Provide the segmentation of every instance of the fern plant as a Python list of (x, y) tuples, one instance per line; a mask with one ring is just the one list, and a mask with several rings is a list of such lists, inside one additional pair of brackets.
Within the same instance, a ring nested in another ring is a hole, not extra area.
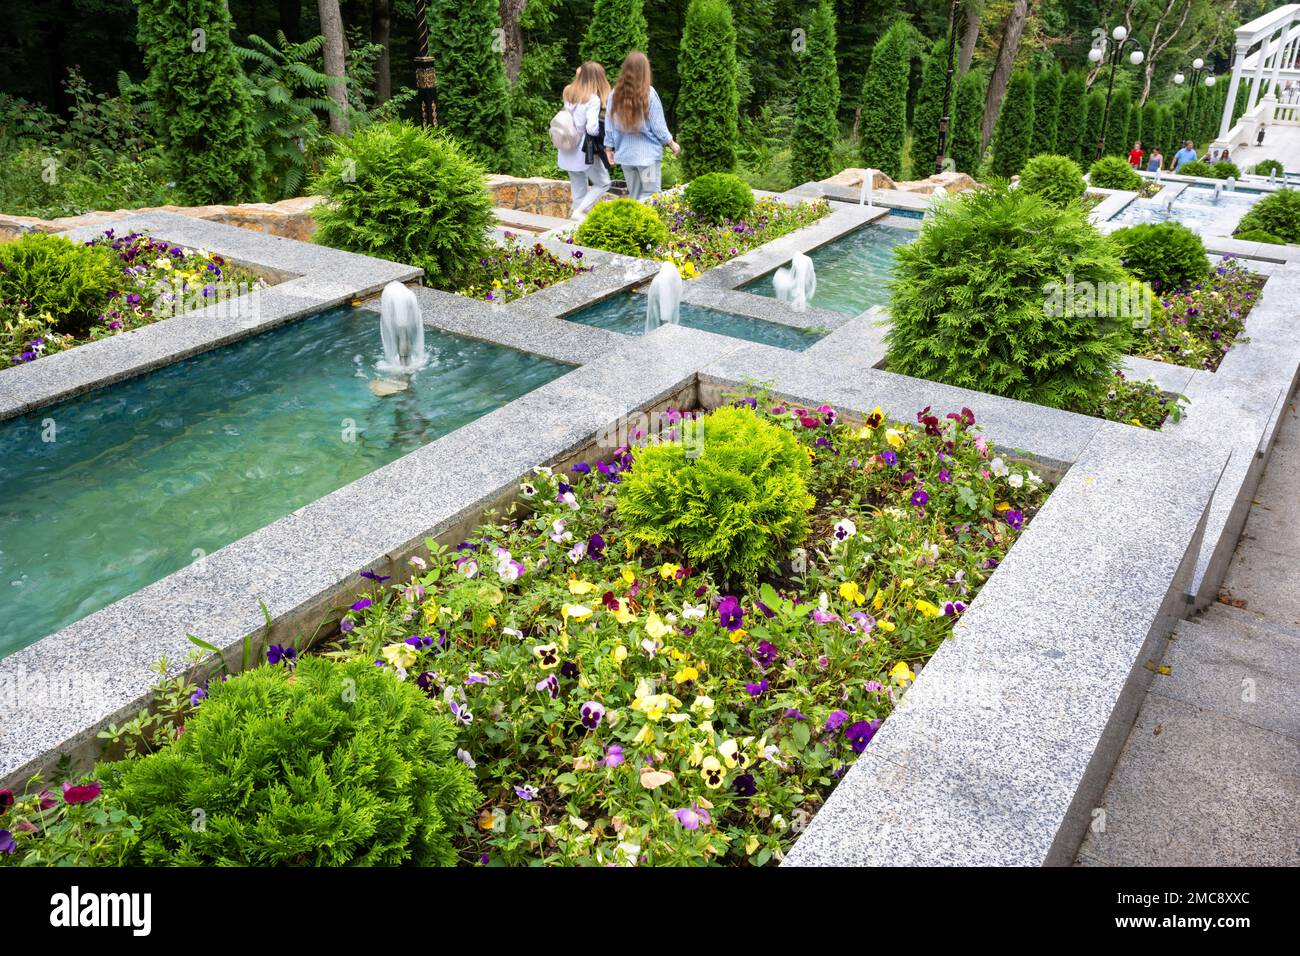
[(212, 685), (178, 740), (154, 754), (98, 767), (109, 803), (144, 821), (132, 863), (148, 865), (453, 865), (457, 857), (450, 838), (478, 801), (471, 773), (454, 755), (454, 729), (415, 685), (363, 661), (342, 663), (307, 656), (294, 668), (264, 666)]
[(692, 565), (709, 568), (729, 582), (752, 582), (761, 572), (775, 569), (783, 555), (807, 536), (814, 499), (807, 490), (811, 469), (807, 453), (791, 433), (756, 416), (749, 408), (720, 408), (699, 421), (697, 436), (702, 450), (698, 457), (688, 457), (688, 446), (680, 443), (651, 444), (635, 451), (633, 467), (618, 488), (617, 513), (630, 541), (655, 548), (676, 550)]

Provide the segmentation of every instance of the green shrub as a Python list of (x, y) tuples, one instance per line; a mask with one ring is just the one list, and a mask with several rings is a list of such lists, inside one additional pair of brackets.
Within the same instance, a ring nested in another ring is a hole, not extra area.
[(1017, 70), (1012, 75), (997, 119), (992, 145), (993, 153), (992, 173), (997, 176), (1008, 178), (1018, 173), (1029, 158), (1034, 134), (1034, 79), (1032, 74), (1024, 70)]
[[(1034, 89), (1034, 131), (1032, 149), (1033, 154), (1055, 153), (1058, 149), (1057, 136), (1060, 125), (1060, 109), (1064, 76), (1054, 63), (1036, 75)], [(1068, 143), (1060, 149), (1070, 148)]]
[(1135, 276), (1158, 287), (1162, 291), (1187, 287), (1204, 278), (1209, 270), (1205, 247), (1198, 234), (1177, 221), (1130, 226), (1117, 230), (1110, 236), (1116, 244), (1126, 268)]
[(1179, 175), (1204, 178), (1216, 178), (1215, 171), (1213, 167), (1208, 163), (1198, 159), (1183, 164), (1177, 171)]
[(709, 568), (729, 582), (753, 581), (761, 571), (774, 570), (790, 548), (806, 538), (813, 501), (807, 487), (811, 471), (808, 456), (793, 434), (756, 416), (752, 410), (743, 407), (718, 409), (702, 419), (699, 457), (686, 457), (692, 442), (652, 444), (635, 451), (632, 469), (619, 486), (616, 511), (630, 541), (657, 548), (675, 548), (691, 565)]
[(682, 145), (681, 161), (684, 174), (690, 179), (711, 172), (730, 172), (735, 169), (738, 140), (738, 109), (736, 35), (730, 7), (725, 0), (691, 0), (685, 18), (677, 67), (680, 83), (677, 99), (678, 137)]
[(29, 304), (24, 311), (30, 316), (48, 315), (59, 332), (77, 335), (84, 333), (107, 308), (110, 297), (125, 288), (126, 280), (117, 256), (111, 249), (75, 243), (63, 237), (46, 234), (30, 234), (14, 242), (0, 245), (0, 302), (26, 300)]
[(972, 68), (964, 74), (956, 85), (954, 110), (951, 116), (950, 153), (957, 170), (974, 176), (982, 161), (981, 138), (980, 128), (985, 92), (984, 74)]
[(1285, 243), (1300, 244), (1300, 192), (1290, 188), (1278, 190), (1261, 199), (1243, 216), (1236, 230), (1238, 237), (1246, 232), (1261, 231), (1276, 237)]
[(134, 863), (151, 865), (454, 865), (457, 856), (450, 839), (479, 800), (469, 770), (455, 758), (453, 728), (414, 684), (362, 660), (342, 663), (306, 656), (295, 668), (263, 666), (210, 686), (209, 692), (177, 741), (148, 756), (100, 766), (109, 802), (144, 821)]
[(598, 203), (587, 216), (577, 230), (575, 237), (578, 244), (630, 256), (653, 257), (656, 249), (667, 244), (669, 236), (667, 227), (651, 208), (630, 199), (621, 199)]
[(913, 114), (912, 138), (910, 147), (913, 176), (927, 176), (934, 172), (934, 164), (938, 151), (938, 128), (943, 112), (943, 101), (948, 61), (948, 46), (946, 37), (937, 40), (933, 43), (924, 61), (921, 82)]
[(1106, 117), (1105, 144), (1106, 155), (1126, 157), (1133, 141), (1128, 135), (1130, 115), (1132, 109), (1131, 96), (1127, 89), (1121, 89), (1116, 91), (1112, 98), (1109, 115)]
[(1072, 159), (1064, 156), (1042, 154), (1032, 158), (1025, 164), (1020, 177), (1020, 187), (1042, 197), (1054, 205), (1064, 206), (1081, 198), (1086, 188), (1081, 169)]
[(1096, 158), (1098, 145), (1102, 136), (1102, 123), (1105, 112), (1105, 93), (1095, 87), (1087, 93), (1084, 122), (1085, 124), (1083, 141), (1080, 145), (1080, 166), (1092, 162)]
[(628, 53), (634, 51), (645, 52), (649, 46), (649, 36), (642, 0), (596, 0), (581, 45), (581, 58), (601, 63), (606, 69), (610, 83), (614, 82), (623, 61)]
[(427, 283), (440, 288), (454, 287), (477, 261), (486, 245), (488, 233), (495, 221), (482, 167), (445, 134), (403, 122), (375, 123), (339, 141), (311, 186), (328, 201), (312, 210), (320, 226), (314, 240), (333, 247), (423, 267)]
[(1244, 231), (1238, 231), (1234, 237), (1243, 241), (1277, 244), (1285, 244), (1285, 240), (1262, 229), (1251, 229)]
[(1065, 409), (1090, 410), (1100, 406), (1122, 355), (1131, 341), (1131, 317), (1077, 315), (1073, 296), (1066, 295), (1056, 308), (1049, 307), (1056, 292), (1090, 282), (1093, 289), (1130, 282), (1110, 241), (1091, 226), (1081, 206), (1058, 208), (1024, 189), (1010, 189), (1002, 181), (954, 197), (925, 225), (918, 240), (895, 251), (895, 275), (891, 283), (891, 327), (887, 333), (888, 365), (893, 372)]
[(1062, 82), (1058, 110), (1058, 127), (1055, 142), (1057, 151), (1074, 159), (1081, 164), (1089, 163), (1095, 154), (1086, 142), (1088, 97), (1086, 86), (1086, 73), (1077, 70), (1066, 73)]
[(496, 39), (494, 32), (500, 21), (496, 0), (433, 0), (429, 5), (430, 30), (429, 35), (430, 53), (437, 65), (437, 105), (439, 125), (450, 131), (463, 146), (492, 172), (506, 172), (509, 168), (507, 145), (511, 123), (509, 90), (502, 55), (495, 47)]
[(1104, 156), (1090, 165), (1088, 177), (1089, 183), (1092, 187), (1122, 190), (1137, 191), (1143, 185), (1143, 179), (1138, 173), (1124, 158), (1116, 156)]
[(1252, 172), (1257, 175), (1266, 176), (1272, 174), (1280, 178), (1284, 175), (1285, 170), (1283, 165), (1280, 161), (1273, 159), (1266, 159), (1254, 165)]
[(840, 92), (836, 55), (836, 21), (832, 0), (820, 0), (807, 25), (806, 48), (799, 60), (798, 99), (790, 161), (794, 184), (824, 179), (836, 173), (833, 157), (840, 130), (838, 115)]
[(709, 173), (695, 179), (687, 185), (684, 191), (684, 199), (690, 210), (710, 224), (717, 224), (727, 220), (739, 220), (752, 210), (754, 203), (752, 190), (739, 176), (727, 173)]
[(1241, 179), (1241, 172), (1238, 166), (1230, 161), (1222, 160), (1213, 164), (1212, 169), (1213, 178), (1226, 179), (1230, 178), (1237, 179)]
[(875, 44), (863, 85), (859, 140), (860, 155), (865, 166), (878, 169), (893, 179), (901, 179), (903, 172), (903, 153), (905, 137), (910, 50), (910, 27), (904, 20), (896, 20)]

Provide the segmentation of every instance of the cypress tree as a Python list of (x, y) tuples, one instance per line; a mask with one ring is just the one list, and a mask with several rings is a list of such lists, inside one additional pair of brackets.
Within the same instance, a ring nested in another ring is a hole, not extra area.
[(859, 132), (860, 152), (863, 161), (868, 167), (878, 169), (894, 179), (901, 178), (905, 137), (910, 54), (909, 27), (904, 20), (896, 20), (875, 45), (863, 86), (861, 123)]
[(796, 182), (820, 180), (834, 174), (832, 155), (840, 131), (838, 117), (840, 93), (836, 55), (835, 15), (831, 0), (821, 0), (807, 25), (805, 48), (799, 59), (798, 108), (791, 153), (791, 167)]
[(1084, 72), (1075, 70), (1063, 76), (1060, 93), (1058, 113), (1059, 123), (1055, 144), (1055, 152), (1070, 157), (1081, 163), (1092, 160), (1091, 153), (1083, 149), (1086, 135), (1087, 109), (1086, 77)]
[[(934, 42), (923, 65), (921, 82), (913, 117), (913, 128), (911, 152), (914, 175), (925, 176), (933, 172), (933, 164), (938, 152), (938, 128), (943, 112), (943, 101), (948, 63), (948, 41), (944, 38)], [(947, 150), (951, 154), (951, 132)]]
[(503, 58), (493, 47), (495, 26), (500, 22), (496, 0), (432, 0), (429, 4), (430, 27), (429, 32), (430, 53), (437, 65), (437, 98), (438, 120), (467, 150), (493, 172), (505, 171), (508, 167), (506, 143), (510, 127), (509, 97)]
[(980, 125), (985, 94), (985, 82), (983, 74), (969, 69), (961, 78), (956, 87), (954, 107), (951, 114), (950, 153), (957, 170), (973, 176), (979, 168), (982, 158), (980, 146)]
[(1056, 153), (1063, 80), (1062, 74), (1056, 66), (1052, 65), (1037, 74), (1034, 91), (1034, 133), (1031, 155), (1046, 153)]
[[(649, 45), (649, 33), (642, 0), (595, 0), (590, 20), (580, 48), (582, 59), (597, 61), (605, 67), (611, 83), (615, 80), (617, 72), (627, 54), (634, 50), (645, 52)], [(496, 23), (499, 15), (494, 12), (491, 17), (491, 25)]]
[(1163, 151), (1165, 144), (1161, 138), (1159, 107), (1154, 101), (1149, 100), (1141, 109), (1141, 120), (1140, 133), (1144, 148), (1148, 154), (1154, 149), (1158, 148)]
[(1127, 89), (1119, 89), (1114, 92), (1111, 98), (1110, 111), (1106, 121), (1106, 155), (1126, 156), (1132, 141), (1126, 140), (1128, 132), (1129, 116), (1131, 109), (1131, 95)]
[(1088, 168), (1095, 159), (1097, 146), (1101, 138), (1101, 130), (1105, 105), (1105, 96), (1102, 91), (1094, 89), (1086, 97), (1087, 106), (1085, 132), (1081, 146), (1081, 154), (1084, 158), (1082, 165)]
[(263, 159), (254, 139), (252, 98), (231, 38), (233, 23), (225, 0), (137, 0), (137, 38), (148, 72), (146, 85), (168, 169), (185, 201), (192, 204), (239, 203), (253, 198)]
[(680, 83), (677, 110), (683, 172), (688, 180), (708, 172), (733, 172), (738, 142), (738, 116), (737, 67), (735, 50), (736, 36), (730, 8), (726, 0), (691, 0), (684, 26), (678, 65)]
[(995, 127), (993, 142), (993, 158), (992, 171), (994, 175), (1009, 178), (1017, 173), (1030, 157), (1034, 131), (1034, 79), (1032, 74), (1025, 70), (1016, 70), (1010, 79)]

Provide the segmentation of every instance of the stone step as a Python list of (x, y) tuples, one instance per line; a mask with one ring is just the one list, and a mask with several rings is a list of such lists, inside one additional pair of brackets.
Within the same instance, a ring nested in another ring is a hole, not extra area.
[(578, 224), (575, 220), (498, 207), (492, 210), (501, 228), (516, 232), (523, 231), (538, 234), (552, 231), (576, 228)]
[(1216, 625), (1231, 629), (1235, 628), (1246, 629), (1252, 632), (1261, 631), (1268, 635), (1280, 635), (1300, 641), (1300, 625), (1283, 622), (1267, 616), (1260, 610), (1255, 610), (1249, 606), (1242, 608), (1221, 601), (1212, 604), (1192, 620), (1198, 623)]

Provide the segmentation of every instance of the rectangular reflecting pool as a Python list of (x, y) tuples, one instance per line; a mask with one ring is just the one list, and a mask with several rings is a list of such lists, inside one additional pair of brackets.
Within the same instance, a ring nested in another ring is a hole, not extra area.
[[(831, 242), (809, 254), (816, 272), (816, 292), (811, 301), (812, 306), (853, 315), (857, 315), (875, 306), (889, 305), (889, 294), (887, 284), (892, 274), (894, 248), (912, 242), (918, 234), (917, 230), (892, 225), (868, 225)], [(742, 286), (743, 291), (775, 298), (771, 272)]]
[[(1230, 236), (1248, 210), (1263, 196), (1262, 192), (1238, 188), (1232, 192), (1224, 188), (1216, 198), (1213, 187), (1200, 184), (1188, 184), (1174, 199), (1171, 206), (1166, 209), (1164, 190), (1149, 199), (1134, 199), (1112, 218), (1112, 222), (1129, 225), (1174, 221), (1182, 223), (1200, 234)], [(1165, 189), (1178, 188), (1176, 184), (1166, 183)]]
[(0, 424), (0, 656), (6, 655), (129, 594), (570, 371), (569, 365), (426, 328), (427, 365), (408, 377), (388, 377), (375, 368), (382, 355), (377, 312), (347, 307), (308, 318)]
[[(820, 333), (682, 302), (680, 309), (680, 325), (731, 337), (797, 351), (805, 350), (821, 338)], [(629, 335), (639, 336), (645, 333), (646, 297), (635, 293), (624, 293), (605, 300), (564, 317), (568, 320)]]

